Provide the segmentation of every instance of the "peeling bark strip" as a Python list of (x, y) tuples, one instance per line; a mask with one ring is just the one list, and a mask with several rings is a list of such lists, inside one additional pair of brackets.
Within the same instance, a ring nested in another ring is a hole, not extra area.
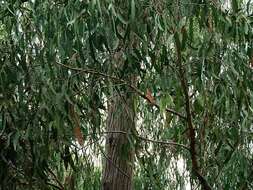
[[(109, 133), (106, 139), (106, 152), (107, 158), (104, 159), (103, 177), (102, 184), (102, 190), (132, 190), (132, 178), (133, 170), (132, 166), (133, 160), (133, 149), (130, 145), (128, 138), (128, 135), (117, 133)], [(132, 130), (135, 126), (134, 118), (135, 116), (133, 104), (133, 98), (128, 95), (122, 95), (120, 96), (116, 95), (114, 99), (110, 102), (107, 123), (107, 131), (123, 131), (130, 134)]]

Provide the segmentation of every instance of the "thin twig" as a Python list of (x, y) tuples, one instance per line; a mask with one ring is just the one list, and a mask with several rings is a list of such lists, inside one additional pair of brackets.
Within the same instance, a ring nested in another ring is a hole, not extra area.
[(141, 139), (141, 140), (150, 142), (155, 143), (161, 144), (165, 146), (179, 146), (189, 151), (190, 151), (189, 147), (185, 146), (186, 145), (181, 144), (171, 141), (163, 141), (151, 139), (137, 135), (132, 134), (124, 131), (107, 131), (105, 132), (101, 132), (105, 134), (112, 133), (118, 133), (126, 135), (133, 135), (137, 138)]

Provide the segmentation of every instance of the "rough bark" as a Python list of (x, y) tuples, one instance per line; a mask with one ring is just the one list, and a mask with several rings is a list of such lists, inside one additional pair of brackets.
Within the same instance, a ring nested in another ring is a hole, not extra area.
[[(117, 133), (108, 133), (106, 141), (106, 153), (104, 161), (104, 167), (102, 185), (102, 190), (132, 190), (133, 160), (133, 149), (130, 145), (129, 139), (127, 134)], [(121, 95), (118, 94), (111, 100), (108, 111), (107, 126), (107, 131), (123, 131), (129, 133), (134, 129), (135, 125), (134, 118), (135, 116), (133, 102), (133, 97), (128, 93)]]

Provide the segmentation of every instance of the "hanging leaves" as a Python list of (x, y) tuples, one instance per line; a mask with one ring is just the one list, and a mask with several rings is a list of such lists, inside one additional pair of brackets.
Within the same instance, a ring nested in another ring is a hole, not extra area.
[[(101, 167), (93, 167), (94, 150), (104, 147), (98, 143), (88, 147), (87, 159), (79, 159), (82, 155), (71, 146), (76, 143), (82, 146), (88, 133), (93, 132), (89, 137), (93, 141), (99, 140), (97, 135), (106, 130), (105, 126), (108, 110), (103, 107), (116, 91), (121, 98), (125, 93), (140, 97), (151, 103), (149, 107), (137, 98), (133, 97), (136, 115), (141, 117), (135, 130), (141, 135), (149, 137), (150, 141), (146, 142), (139, 139), (140, 162), (130, 163), (132, 167), (138, 165), (135, 169), (135, 189), (162, 189), (166, 186), (172, 189), (184, 189), (189, 180), (194, 190), (198, 188), (199, 182), (192, 176), (189, 152), (183, 151), (175, 146), (174, 151), (167, 151), (169, 147), (162, 144), (162, 140), (172, 140), (185, 146), (190, 146), (186, 128), (185, 107), (186, 101), (183, 96), (178, 67), (176, 63), (179, 52), (182, 70), (189, 93), (189, 101), (196, 138), (196, 155), (200, 169), (210, 186), (220, 189), (251, 189), (252, 183), (252, 152), (248, 148), (252, 143), (252, 99), (253, 95), (252, 74), (253, 64), (252, 49), (252, 2), (239, 0), (225, 1), (180, 1), (152, 0), (106, 1), (102, 0), (80, 1), (39, 0), (22, 2), (18, 1), (2, 0), (0, 16), (0, 171), (1, 187), (23, 189), (48, 189), (56, 187), (45, 187), (45, 181), (51, 183), (45, 174), (45, 167), (51, 167), (60, 180), (56, 183), (61, 187), (61, 180), (70, 183), (65, 176), (71, 176), (72, 189), (81, 189), (80, 184), (85, 184), (84, 190), (101, 188)], [(91, 70), (96, 72), (88, 73), (61, 67), (57, 62), (85, 70)], [(132, 74), (136, 76), (136, 81), (131, 89), (124, 81)], [(186, 167), (180, 172), (167, 172), (179, 169), (176, 164), (179, 157)], [(89, 97), (91, 88), (99, 97)], [(18, 167), (14, 169), (9, 160)], [(174, 114), (182, 113), (182, 117), (178, 117)], [(123, 113), (120, 118), (128, 115)], [(21, 176), (19, 171), (25, 172)]]
[(131, 8), (130, 14), (130, 18), (131, 22), (134, 22), (136, 12), (134, 11), (136, 11), (135, 8), (135, 0), (131, 0), (131, 4), (130, 8), (131, 6), (130, 10)]
[(208, 30), (208, 32), (211, 32), (209, 33), (213, 32), (213, 22), (211, 12), (209, 12), (207, 20)]

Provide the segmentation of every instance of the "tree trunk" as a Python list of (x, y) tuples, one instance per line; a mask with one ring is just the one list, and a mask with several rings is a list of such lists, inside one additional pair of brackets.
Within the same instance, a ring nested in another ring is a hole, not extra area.
[[(107, 126), (107, 132), (109, 132), (107, 136), (106, 143), (106, 153), (104, 161), (104, 167), (102, 185), (102, 190), (132, 190), (133, 162), (133, 147), (131, 147), (127, 133), (131, 133), (135, 126), (135, 123), (134, 118), (135, 118), (133, 98), (130, 94), (125, 92), (125, 95), (119, 94), (115, 95), (111, 101), (109, 107), (108, 111)], [(121, 133), (117, 132), (121, 131)]]

